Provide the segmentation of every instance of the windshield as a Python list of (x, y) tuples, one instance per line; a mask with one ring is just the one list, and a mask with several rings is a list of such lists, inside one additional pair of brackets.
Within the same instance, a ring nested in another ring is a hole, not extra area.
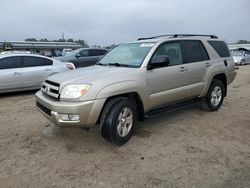
[(130, 43), (128, 44), (122, 44), (118, 46), (112, 50), (105, 56), (101, 59), (98, 64), (101, 65), (114, 65), (119, 66), (136, 67), (140, 67), (144, 59), (154, 44), (155, 43)]
[(231, 52), (232, 56), (243, 56), (244, 54), (244, 52), (242, 51), (233, 51)]
[(80, 48), (81, 49), (77, 49), (65, 54), (65, 56), (71, 57), (75, 56), (74, 57), (83, 50)]

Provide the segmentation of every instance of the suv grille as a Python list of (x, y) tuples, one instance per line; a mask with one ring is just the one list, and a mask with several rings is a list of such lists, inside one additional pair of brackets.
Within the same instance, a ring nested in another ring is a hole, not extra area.
[(44, 93), (50, 96), (58, 99), (59, 97), (59, 90), (60, 84), (47, 80), (45, 80), (42, 85), (41, 89), (43, 92)]

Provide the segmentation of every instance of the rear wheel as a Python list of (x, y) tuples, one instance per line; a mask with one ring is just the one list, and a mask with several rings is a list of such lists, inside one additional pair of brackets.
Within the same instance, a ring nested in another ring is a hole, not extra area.
[(116, 98), (110, 101), (109, 101), (107, 105), (106, 105), (102, 115), (101, 122), (101, 128), (102, 136), (107, 140), (111, 141), (112, 143), (120, 146), (126, 143), (131, 137), (132, 136), (135, 124), (136, 118), (135, 106), (131, 100), (127, 98)]
[(207, 109), (211, 111), (217, 111), (219, 109), (223, 102), (225, 94), (225, 87), (223, 83), (219, 80), (214, 80), (211, 85), (209, 89), (206, 97), (205, 102), (206, 109)]

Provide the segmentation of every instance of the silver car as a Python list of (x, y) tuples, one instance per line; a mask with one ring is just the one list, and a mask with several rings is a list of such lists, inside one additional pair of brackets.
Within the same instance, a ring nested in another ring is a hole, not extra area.
[(232, 51), (231, 53), (234, 60), (234, 63), (238, 65), (245, 65), (250, 63), (250, 51)]
[(42, 83), (47, 77), (52, 75), (56, 73), (66, 71), (72, 69), (76, 69), (72, 63), (67, 63), (56, 60), (46, 57), (38, 55), (30, 54), (6, 54), (4, 55), (0, 55), (0, 93), (12, 92), (15, 91), (26, 90), (39, 89)]

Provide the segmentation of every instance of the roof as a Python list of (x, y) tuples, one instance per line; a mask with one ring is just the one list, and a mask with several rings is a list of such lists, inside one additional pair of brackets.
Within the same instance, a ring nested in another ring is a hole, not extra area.
[(5, 44), (11, 44), (13, 47), (18, 48), (78, 48), (83, 47), (80, 44), (72, 42), (35, 42), (17, 41), (0, 41), (0, 46), (3, 46)]
[(213, 40), (218, 40), (218, 37), (214, 35), (210, 35), (196, 34), (175, 34), (171, 35), (163, 35), (150, 37), (140, 38), (136, 41), (133, 42), (146, 42), (144, 43), (150, 42), (154, 43), (158, 42), (163, 41), (186, 39), (190, 40), (197, 39), (202, 40), (206, 39)]
[(3, 58), (17, 56), (25, 56), (40, 57), (50, 59), (52, 60), (52, 58), (49, 58), (49, 57), (36, 54), (32, 54), (22, 53), (24, 54), (20, 53), (10, 53), (6, 54), (2, 54), (0, 55), (0, 59)]

